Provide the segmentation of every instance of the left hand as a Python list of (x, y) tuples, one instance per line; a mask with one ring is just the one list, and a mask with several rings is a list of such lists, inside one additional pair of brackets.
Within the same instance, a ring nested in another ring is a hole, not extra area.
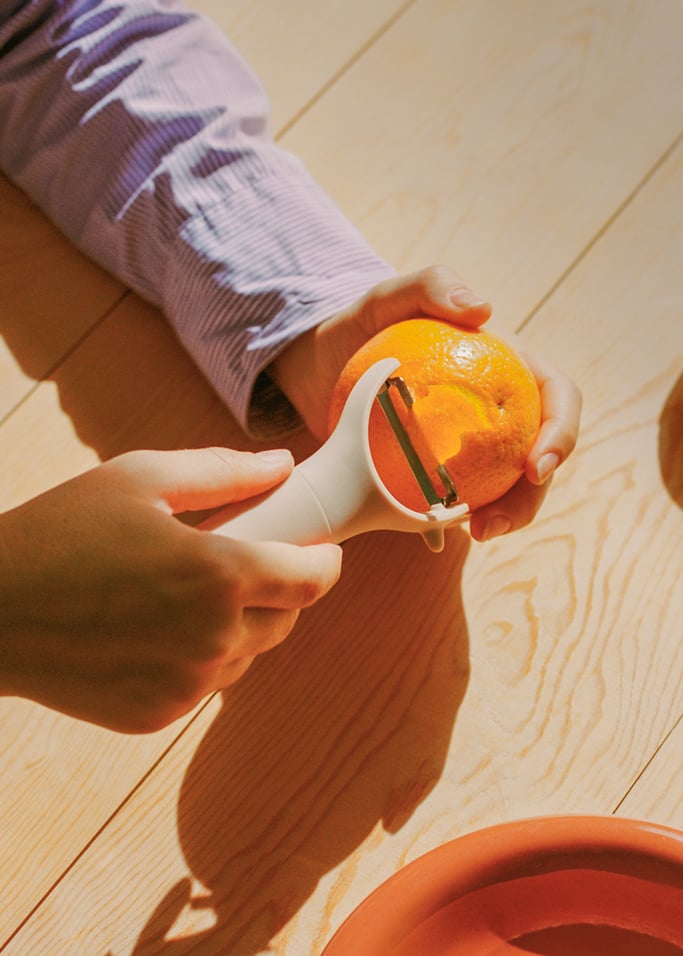
[[(295, 407), (313, 435), (322, 442), (327, 436), (327, 412), (334, 387), (347, 360), (365, 342), (384, 327), (403, 320), (427, 316), (470, 328), (479, 328), (491, 316), (491, 305), (465, 285), (458, 275), (446, 267), (433, 266), (407, 276), (385, 280), (374, 287), (361, 299), (292, 342), (270, 367), (270, 374)], [(540, 507), (551, 475), (573, 450), (577, 438), (582, 397), (573, 382), (551, 364), (531, 354), (515, 344), (537, 379), (542, 399), (542, 427), (527, 460), (525, 473), (508, 493), (496, 501), (473, 512), (470, 522), (471, 536), (480, 541), (523, 527), (531, 521)]]

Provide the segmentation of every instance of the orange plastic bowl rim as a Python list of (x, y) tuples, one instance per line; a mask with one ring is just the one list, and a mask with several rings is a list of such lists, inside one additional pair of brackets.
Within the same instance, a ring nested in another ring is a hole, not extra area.
[(683, 831), (644, 821), (610, 817), (576, 815), (527, 819), (493, 826), (457, 838), (416, 859), (379, 887), (346, 920), (324, 950), (323, 956), (495, 956), (507, 953), (535, 953), (550, 956), (606, 954), (617, 956), (683, 956)]

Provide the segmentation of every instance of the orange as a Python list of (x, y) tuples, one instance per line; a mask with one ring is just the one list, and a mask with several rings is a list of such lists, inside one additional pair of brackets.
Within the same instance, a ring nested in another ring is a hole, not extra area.
[[(437, 320), (419, 318), (391, 325), (366, 342), (347, 362), (333, 392), (329, 416), (330, 432), (336, 423), (354, 383), (372, 365), (382, 358), (395, 357), (402, 364), (391, 376), (403, 378), (415, 401), (409, 410), (395, 388), (388, 389), (391, 401), (439, 495), (448, 492), (435, 469), (443, 463), (458, 493), (458, 501), (467, 503), (472, 510), (496, 499), (510, 489), (524, 471), (525, 462), (540, 427), (541, 405), (539, 391), (533, 374), (513, 348), (497, 336), (482, 330), (468, 330)], [(370, 418), (369, 441), (375, 467), (389, 492), (405, 506), (424, 513), (429, 507), (378, 401), (374, 403)]]

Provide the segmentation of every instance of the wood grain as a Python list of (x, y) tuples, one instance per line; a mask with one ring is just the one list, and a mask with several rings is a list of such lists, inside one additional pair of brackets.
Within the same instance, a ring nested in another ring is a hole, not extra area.
[[(661, 310), (676, 292), (669, 278), (683, 238), (681, 223), (662, 214), (683, 186), (682, 156), (671, 157), (525, 330), (525, 339), (585, 342), (596, 316), (577, 308), (586, 300), (599, 310), (607, 298), (612, 306), (601, 312), (601, 334), (611, 347), (573, 348), (574, 373), (586, 381), (585, 437), (531, 528), (479, 549), (458, 533), (443, 556), (429, 556), (419, 542), (405, 536), (374, 535), (347, 544), (343, 583), (305, 617), (289, 642), (262, 660), (238, 686), (206, 710), (56, 888), (6, 952), (59, 952), (49, 932), (58, 926), (57, 940), (77, 938), (92, 953), (284, 953), (317, 952), (339, 923), (372, 888), (419, 854), (469, 829), (521, 816), (573, 812), (612, 812), (618, 805), (680, 715), (683, 687), (681, 511), (662, 479), (657, 455), (659, 423), (683, 349), (659, 335), (643, 350), (639, 323), (624, 320), (625, 309), (663, 321)], [(574, 315), (573, 331), (552, 316)], [(648, 271), (634, 268), (648, 250)], [(622, 290), (623, 267), (632, 279)]]
[(374, 46), (283, 138), (282, 144), (303, 157), (315, 175), (381, 253), (403, 273), (437, 261), (448, 263), (494, 304), (494, 320), (509, 329), (517, 327), (600, 230), (680, 133), (680, 98), (683, 93), (683, 6), (675, 0), (653, 4), (598, 2), (518, 2), (505, 7), (497, 0), (424, 0), (411, 6)]
[[(681, 825), (680, 718), (683, 700), (683, 425), (682, 223), (683, 161), (680, 144), (680, 3), (501, 3), (422, 0), (402, 8), (374, 6), (367, 19), (331, 33), (311, 75), (283, 83), (282, 115), (316, 101), (284, 136), (381, 250), (403, 269), (442, 258), (495, 298), (499, 325), (521, 327), (525, 344), (555, 359), (582, 387), (585, 399), (583, 436), (531, 528), (482, 547), (459, 532), (438, 557), (410, 536), (369, 535), (346, 544), (342, 583), (304, 616), (288, 643), (261, 659), (237, 687), (210, 700), (193, 722), (143, 740), (116, 737), (16, 701), (3, 701), (1, 824), (3, 915), (0, 949), (8, 954), (210, 954), (299, 956), (318, 952), (342, 919), (377, 885), (414, 857), (471, 828), (536, 813), (617, 812)], [(85, 311), (37, 369), (18, 381), (0, 430), (0, 507), (9, 507), (105, 457), (134, 446), (170, 447), (214, 441), (245, 442), (158, 315), (87, 264)], [(262, 3), (225, 5), (273, 77), (285, 60)], [(58, 292), (64, 271), (84, 269), (78, 254), (60, 245), (59, 267), (37, 259)], [(13, 307), (33, 316), (30, 260), (24, 252)], [(19, 210), (13, 230), (58, 238), (10, 190)], [(341, 13), (332, 1), (310, 11), (318, 28)], [(295, 21), (283, 24), (300, 59)], [(3, 246), (3, 263), (15, 261), (12, 237)]]
[(683, 778), (683, 718), (679, 718), (677, 723), (664, 739), (616, 810), (618, 815), (636, 819), (655, 820), (662, 824), (671, 826), (683, 831), (683, 798), (681, 782)]
[(125, 293), (123, 286), (76, 252), (74, 248), (16, 187), (0, 173), (0, 422), (25, 398), (37, 380), (43, 378), (102, 316), (110, 310)]
[(0, 431), (0, 456), (11, 465), (0, 474), (0, 507), (9, 508), (104, 460), (133, 448), (173, 448), (214, 443), (245, 447), (248, 443), (234, 421), (178, 342), (159, 312), (130, 293), (98, 325), (79, 347), (40, 383)]
[(290, 125), (309, 103), (319, 97), (409, 5), (410, 0), (332, 0), (316, 3), (305, 0), (288, 0), (287, 4), (274, 0), (190, 0), (188, 6), (209, 17), (220, 26), (257, 73), (266, 90), (271, 105), (272, 129), (275, 134)]
[(129, 796), (136, 783), (154, 766), (188, 721), (179, 721), (156, 734), (136, 739), (81, 724), (26, 701), (4, 698), (0, 702), (3, 784), (1, 801), (0, 851), (3, 861), (1, 881), (3, 905), (0, 920), (0, 947), (54, 883), (62, 877), (64, 870)]

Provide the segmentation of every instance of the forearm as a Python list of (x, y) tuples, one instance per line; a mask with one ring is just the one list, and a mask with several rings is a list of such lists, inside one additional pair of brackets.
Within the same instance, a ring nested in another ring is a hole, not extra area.
[(82, 4), (33, 0), (11, 16), (0, 14), (0, 163), (79, 247), (167, 314), (179, 337), (244, 426), (247, 422), (250, 393), (257, 375), (294, 338), (354, 300), (392, 270), (374, 254), (365, 241), (311, 179), (299, 161), (274, 145), (267, 131), (267, 100), (256, 78), (215, 26), (181, 7), (147, 0), (125, 3), (103, 0), (79, 14)]

